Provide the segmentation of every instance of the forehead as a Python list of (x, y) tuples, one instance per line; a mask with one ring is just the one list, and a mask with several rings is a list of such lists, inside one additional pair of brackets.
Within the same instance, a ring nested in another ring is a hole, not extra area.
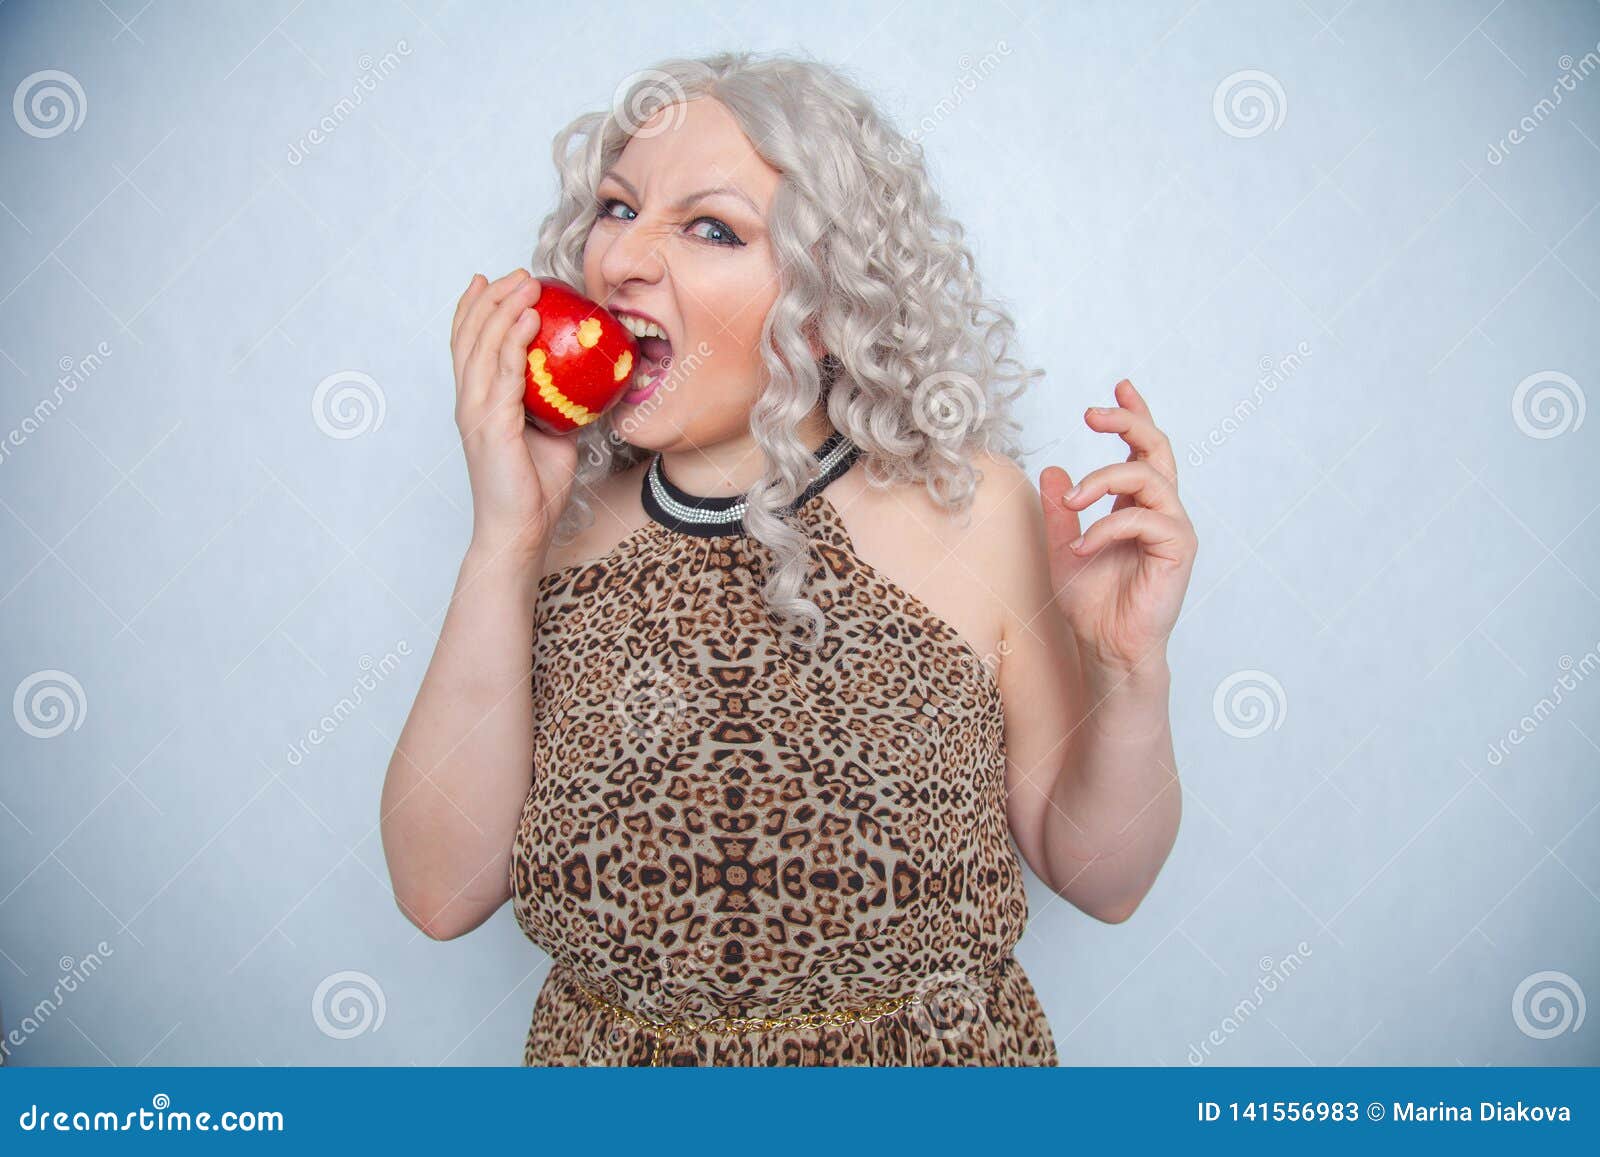
[(669, 199), (712, 184), (728, 183), (743, 189), (757, 204), (767, 206), (781, 176), (756, 151), (731, 113), (714, 98), (701, 97), (663, 107), (655, 112), (630, 139), (612, 168), (647, 196)]

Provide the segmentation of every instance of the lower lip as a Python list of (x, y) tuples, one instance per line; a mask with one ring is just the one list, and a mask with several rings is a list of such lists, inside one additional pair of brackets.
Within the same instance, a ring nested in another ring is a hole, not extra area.
[(642, 402), (654, 394), (664, 380), (670, 367), (669, 363), (656, 366), (651, 373), (648, 382), (642, 386), (631, 388), (624, 393), (621, 400), (625, 404), (636, 405)]

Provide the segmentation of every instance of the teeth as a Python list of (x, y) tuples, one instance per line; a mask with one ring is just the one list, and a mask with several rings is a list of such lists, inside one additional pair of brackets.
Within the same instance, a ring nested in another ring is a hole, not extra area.
[(660, 327), (653, 323), (629, 314), (621, 314), (619, 319), (625, 327), (636, 337), (656, 337), (665, 340), (666, 336)]
[(630, 378), (630, 389), (637, 390), (648, 386), (655, 375), (646, 361), (642, 360)]

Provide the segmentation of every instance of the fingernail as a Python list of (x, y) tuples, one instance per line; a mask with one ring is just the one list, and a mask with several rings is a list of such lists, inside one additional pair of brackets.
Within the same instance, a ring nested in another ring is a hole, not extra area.
[(1078, 550), (1082, 548), (1085, 538), (1081, 535), (1070, 544), (1070, 548), (1074, 550)]
[(1070, 500), (1076, 498), (1080, 492), (1081, 488), (1081, 483), (1079, 484), (1075, 484), (1064, 496), (1065, 500)]

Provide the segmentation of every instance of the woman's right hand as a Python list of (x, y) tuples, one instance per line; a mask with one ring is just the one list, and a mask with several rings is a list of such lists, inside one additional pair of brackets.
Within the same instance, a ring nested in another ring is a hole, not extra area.
[(473, 544), (494, 554), (511, 551), (530, 560), (540, 556), (573, 488), (577, 456), (576, 435), (547, 435), (526, 420), (523, 402), (527, 351), (539, 328), (539, 281), (520, 268), (490, 284), (481, 274), (475, 275), (455, 308), (451, 340), (456, 386), (455, 416), (465, 450), (474, 506)]

